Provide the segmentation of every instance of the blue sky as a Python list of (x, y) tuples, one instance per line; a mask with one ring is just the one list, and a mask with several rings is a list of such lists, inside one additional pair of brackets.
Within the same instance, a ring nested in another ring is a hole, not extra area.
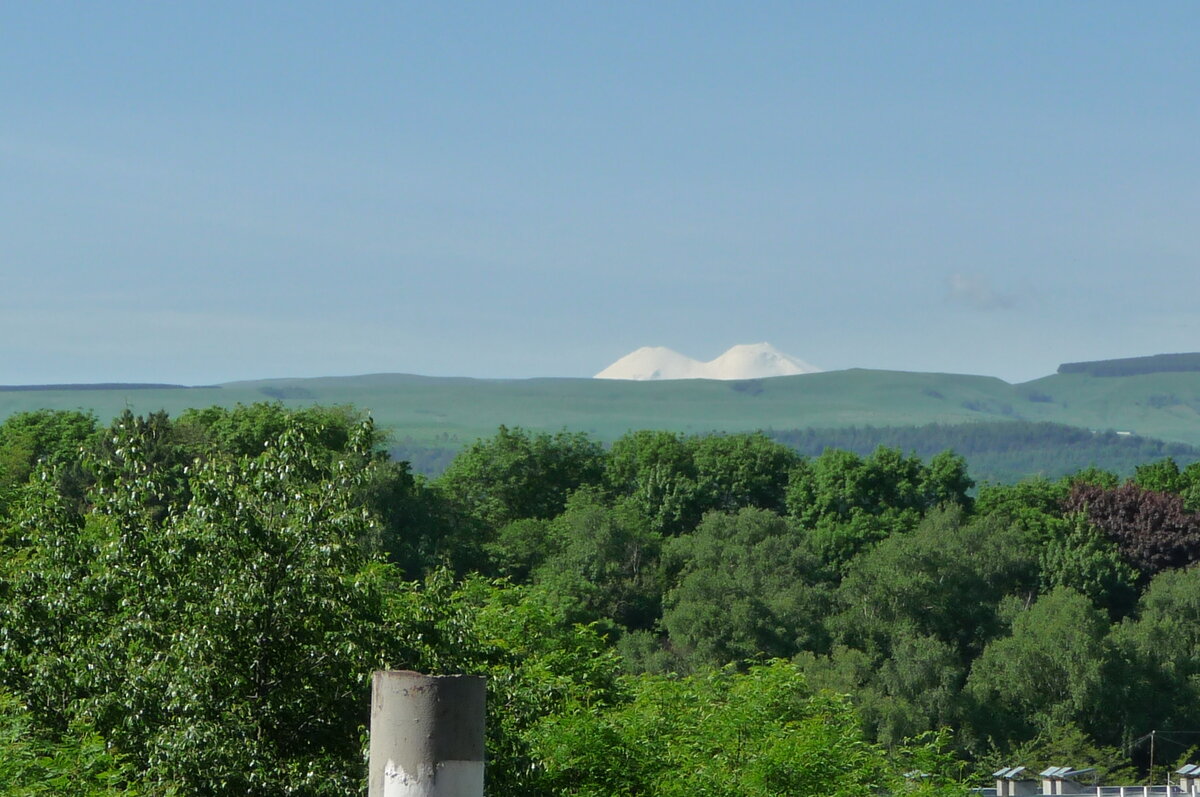
[(984, 373), (1019, 382), (1052, 372), (1060, 362), (1200, 349), (1200, 47), (1200, 3), (924, 3), (103, 3), (13, 2), (0, 12), (0, 384), (95, 381), (217, 382), (245, 378), (395, 372), (492, 377), (589, 376), (637, 346), (662, 345), (707, 360), (734, 344), (763, 341), (826, 369), (857, 367)]

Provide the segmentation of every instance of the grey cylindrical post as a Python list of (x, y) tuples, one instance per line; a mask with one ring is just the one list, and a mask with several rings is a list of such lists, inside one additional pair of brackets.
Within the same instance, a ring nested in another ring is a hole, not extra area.
[(369, 775), (369, 797), (482, 797), (484, 780), (484, 735), (486, 683), (482, 676), (429, 676), (411, 671), (375, 671), (373, 675)]

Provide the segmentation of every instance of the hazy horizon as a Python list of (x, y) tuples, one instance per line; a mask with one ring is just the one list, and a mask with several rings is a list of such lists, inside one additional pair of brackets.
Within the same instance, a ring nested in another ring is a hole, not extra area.
[[(85, 387), (110, 384), (115, 385), (178, 388), (202, 388), (246, 382), (286, 380), (354, 378), (381, 375), (402, 375), (453, 379), (512, 380), (535, 379), (596, 379), (626, 381), (712, 380), (719, 381), (757, 379), (808, 375), (860, 369), (857, 365), (836, 369), (822, 369), (807, 363), (801, 364), (814, 370), (792, 373), (767, 373), (731, 376), (727, 375), (695, 374), (651, 378), (608, 375), (604, 373), (633, 355), (637, 355), (645, 349), (663, 349), (692, 362), (697, 366), (711, 366), (721, 359), (699, 361), (664, 347), (640, 347), (610, 364), (599, 373), (587, 376), (548, 374), (517, 377), (476, 377), (469, 374), (429, 374), (405, 371), (371, 371), (347, 373), (305, 374), (273, 374), (226, 380), (216, 380), (208, 383), (164, 382), (160, 380), (117, 381), (106, 380), (41, 383), (3, 383), (0, 387), (30, 389), (58, 386)], [(942, 373), (966, 376), (996, 377), (996, 375), (973, 371), (959, 372), (929, 371), (895, 368), (878, 368), (873, 370), (907, 373)], [(1011, 384), (1033, 381), (1057, 373), (1057, 365), (1054, 370), (1017, 382), (1007, 380)], [(1177, 353), (1158, 352), (1144, 357)], [(735, 344), (728, 351), (750, 344)], [(776, 352), (785, 355), (789, 353)]]

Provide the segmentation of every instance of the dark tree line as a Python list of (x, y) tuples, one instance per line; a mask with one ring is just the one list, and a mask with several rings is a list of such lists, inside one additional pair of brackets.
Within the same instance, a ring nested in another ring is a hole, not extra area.
[(792, 447), (804, 456), (817, 456), (827, 448), (842, 449), (866, 455), (880, 446), (897, 449), (926, 458), (951, 448), (965, 459), (973, 476), (978, 482), (1011, 483), (1035, 476), (1054, 479), (1070, 475), (1089, 467), (1098, 467), (1121, 475), (1132, 475), (1137, 467), (1151, 461), (1169, 458), (1186, 465), (1200, 460), (1200, 449), (1181, 443), (1173, 443), (1132, 435), (1120, 435), (1111, 430), (1097, 431), (1048, 422), (998, 421), (972, 424), (931, 424), (903, 427), (854, 427), (839, 429), (772, 430), (771, 438)]
[[(817, 457), (827, 448), (847, 450), (865, 457), (881, 446), (928, 458), (951, 448), (966, 460), (973, 478), (980, 483), (1011, 483), (1038, 476), (1055, 480), (1093, 466), (1125, 476), (1133, 475), (1135, 468), (1148, 462), (1170, 458), (1184, 466), (1200, 460), (1200, 449), (1186, 444), (1124, 434), (1109, 430), (1093, 430), (1047, 422), (1006, 420), (963, 424), (929, 424), (918, 426), (864, 426), (830, 429), (767, 430), (767, 436), (792, 448), (805, 457)], [(434, 479), (446, 470), (460, 451), (457, 441), (448, 440), (440, 444), (418, 444), (410, 440), (389, 443), (392, 458), (409, 462), (413, 471)], [(1030, 401), (1052, 400), (1033, 390), (1028, 395)], [(1173, 397), (1159, 397), (1163, 401), (1180, 402)]]
[(1083, 374), (1100, 377), (1116, 377), (1168, 372), (1189, 372), (1200, 371), (1200, 353), (1175, 353), (1129, 358), (1069, 363), (1061, 364), (1057, 370), (1058, 374)]
[(930, 793), (959, 788), (940, 776), (1009, 761), (1097, 766), (1110, 772), (1149, 763), (1133, 741), (1152, 728), (1164, 733), (1200, 728), (1200, 520), (1200, 468), (1165, 460), (1141, 465), (1127, 483), (1105, 470), (976, 489), (963, 457), (946, 450), (924, 457), (881, 445), (866, 454), (831, 448), (809, 457), (763, 434), (688, 436), (656, 431), (632, 432), (607, 449), (585, 435), (505, 428), (465, 449), (437, 479), (419, 476), (386, 455), (387, 440), (353, 408), (264, 405), (118, 418), (106, 426), (82, 413), (30, 412), (0, 423), (0, 746), (0, 793), (47, 794), (69, 768), (95, 793), (346, 794), (361, 788), (366, 676), (380, 666), (489, 674), (489, 792), (495, 794), (817, 794), (834, 779), (851, 789), (898, 788), (897, 775), (918, 767), (936, 775), (919, 788)]

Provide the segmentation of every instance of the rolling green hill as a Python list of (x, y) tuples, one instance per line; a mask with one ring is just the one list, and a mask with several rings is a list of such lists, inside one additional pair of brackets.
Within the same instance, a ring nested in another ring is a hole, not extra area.
[(1060, 373), (1018, 385), (983, 376), (852, 369), (843, 371), (735, 382), (701, 380), (640, 382), (582, 379), (483, 380), (393, 374), (233, 382), (217, 386), (188, 388), (155, 386), (54, 386), (46, 389), (0, 388), (0, 417), (36, 408), (89, 409), (105, 420), (128, 407), (138, 413), (164, 409), (174, 415), (186, 408), (277, 400), (286, 405), (352, 404), (370, 411), (378, 422), (406, 445), (451, 448), (493, 432), (500, 424), (547, 430), (578, 429), (607, 442), (632, 429), (652, 428), (691, 433), (752, 430), (942, 425), (1013, 420), (1048, 422), (1200, 445), (1200, 372), (1139, 373), (1127, 376), (1097, 376), (1084, 372)]
[(203, 388), (72, 389), (0, 391), (0, 415), (35, 408), (88, 408), (106, 419), (129, 407), (137, 412), (165, 409), (173, 414), (188, 407), (280, 400), (290, 406), (349, 403), (370, 410), (378, 422), (399, 437), (426, 443), (469, 440), (492, 432), (500, 424), (555, 430), (563, 428), (585, 431), (608, 441), (631, 429), (658, 428), (695, 433), (763, 428), (834, 427), (853, 425), (890, 425), (933, 422), (954, 423), (1011, 415), (1012, 385), (988, 377), (854, 370), (740, 382), (705, 381), (635, 382), (582, 379), (484, 380), (385, 374), (345, 377), (238, 382)]

